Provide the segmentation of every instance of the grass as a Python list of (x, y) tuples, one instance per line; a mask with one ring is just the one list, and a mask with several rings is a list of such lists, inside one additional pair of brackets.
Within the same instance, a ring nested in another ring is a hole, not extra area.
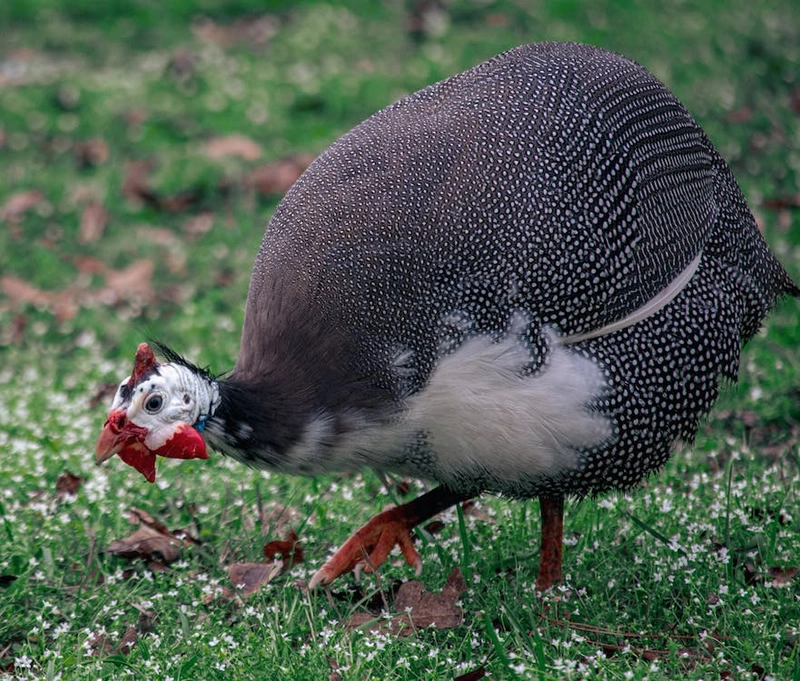
[[(407, 31), (407, 6), (388, 3), (272, 5), (257, 34), (239, 20), (262, 12), (262, 2), (151, 3), (120, 0), (112, 4), (7, 1), (0, 8), (0, 172), (0, 207), (22, 192), (40, 191), (29, 210), (5, 220), (0, 231), (0, 272), (45, 294), (30, 300), (15, 289), (0, 300), (0, 674), (21, 679), (188, 678), (449, 678), (484, 669), (493, 679), (800, 678), (798, 578), (785, 571), (800, 566), (800, 520), (797, 516), (800, 365), (797, 302), (783, 303), (744, 354), (740, 384), (727, 392), (691, 449), (680, 450), (663, 471), (632, 492), (567, 505), (564, 585), (545, 597), (535, 595), (537, 504), (483, 498), (476, 513), (446, 513), (442, 532), (420, 544), (426, 588), (438, 592), (452, 569), (460, 566), (469, 584), (460, 601), (465, 623), (452, 629), (424, 629), (407, 638), (345, 629), (350, 614), (372, 608), (411, 574), (396, 561), (360, 584), (344, 578), (328, 592), (307, 593), (301, 585), (353, 530), (392, 499), (372, 474), (301, 479), (251, 471), (223, 459), (162, 464), (157, 485), (148, 485), (118, 461), (97, 469), (92, 449), (106, 410), (95, 398), (102, 385), (124, 377), (138, 341), (157, 335), (195, 360), (222, 372), (234, 362), (251, 263), (277, 198), (253, 191), (243, 179), (255, 167), (291, 154), (317, 153), (355, 123), (398, 97), (522, 42), (544, 39), (586, 40), (626, 53), (658, 74), (691, 109), (732, 166), (774, 249), (796, 279), (800, 278), (800, 230), (793, 202), (800, 171), (797, 106), (800, 37), (792, 3), (708, 2), (699, 10), (681, 4), (553, 2), (527, 10), (523, 3), (452, 1), (423, 37)], [(201, 540), (163, 573), (103, 550), (131, 531), (126, 510), (140, 507), (171, 528), (190, 526)], [(242, 602), (228, 597), (230, 563), (260, 560), (263, 543), (284, 537), (289, 528), (299, 533), (307, 560)], [(135, 201), (123, 188), (127, 162), (153, 162), (147, 181), (160, 198), (191, 193), (192, 204), (172, 211)], [(263, 152), (259, 161), (208, 158), (205, 141), (232, 133), (248, 136)], [(152, 275), (115, 290), (100, 263), (116, 273), (140, 261), (153, 265)], [(101, 237), (80, 240), (87, 205), (95, 202), (108, 213)], [(57, 495), (56, 480), (66, 470), (85, 479), (75, 495)], [(79, 144), (98, 139), (106, 144), (106, 158), (83, 162)], [(210, 230), (196, 230), (197, 218), (210, 220)], [(136, 644), (119, 648), (129, 630)]]

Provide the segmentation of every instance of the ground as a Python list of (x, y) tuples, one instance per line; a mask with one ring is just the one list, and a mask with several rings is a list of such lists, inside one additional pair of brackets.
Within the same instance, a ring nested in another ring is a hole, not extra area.
[(198, 363), (223, 373), (235, 360), (250, 267), (270, 214), (282, 194), (314, 155), (373, 111), (421, 87), (523, 42), (548, 39), (588, 41), (623, 53), (654, 71), (692, 111), (734, 171), (770, 244), (796, 280), (800, 278), (800, 124), (800, 28), (793, 3), (708, 2), (696, 9), (685, 3), (545, 2), (533, 9), (509, 0), (416, 2), (274, 3), (212, 0), (178, 3), (126, 0), (95, 4), (50, 0), (6, 0), (0, 8), (0, 521), (0, 678), (343, 678), (736, 678), (800, 679), (798, 463), (800, 388), (798, 302), (785, 301), (744, 353), (740, 384), (729, 389), (693, 444), (681, 448), (665, 469), (632, 492), (567, 504), (564, 585), (543, 597), (534, 592), (539, 530), (537, 505), (489, 498), (446, 514), (417, 542), (425, 564), (420, 584), (399, 560), (358, 583), (344, 578), (328, 591), (308, 592), (304, 585), (334, 548), (381, 507), (422, 491), (418, 481), (400, 481), (387, 492), (371, 473), (304, 480), (250, 470), (215, 455), (207, 461), (163, 462), (154, 486), (117, 460), (96, 469), (92, 451), (114, 387), (125, 376), (139, 341), (156, 336)]

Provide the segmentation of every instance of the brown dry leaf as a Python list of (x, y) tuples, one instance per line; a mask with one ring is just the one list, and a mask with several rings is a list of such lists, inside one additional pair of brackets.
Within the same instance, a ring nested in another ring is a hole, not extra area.
[(132, 506), (128, 511), (128, 520), (133, 524), (143, 524), (148, 525), (157, 531), (164, 534), (169, 535), (182, 541), (186, 544), (202, 545), (200, 540), (196, 538), (196, 529), (183, 528), (174, 530), (169, 530), (165, 525), (154, 518), (144, 510)]
[(180, 547), (182, 543), (171, 535), (160, 532), (149, 525), (143, 524), (127, 537), (114, 541), (106, 548), (105, 552), (125, 558), (139, 558), (164, 564), (175, 562), (180, 556)]
[(168, 196), (158, 200), (158, 207), (167, 212), (181, 212), (198, 203), (201, 199), (200, 195), (197, 191), (192, 190), (180, 193), (172, 196)]
[(214, 214), (211, 212), (204, 212), (186, 220), (183, 224), (183, 233), (192, 238), (198, 238), (211, 230), (214, 224)]
[(25, 314), (17, 313), (13, 315), (10, 323), (6, 327), (0, 335), (0, 345), (19, 345), (24, 341), (28, 324), (28, 318)]
[(0, 221), (14, 222), (18, 222), (24, 213), (40, 204), (44, 199), (44, 195), (39, 190), (31, 190), (14, 194), (8, 199), (0, 210)]
[(11, 276), (2, 276), (0, 280), (0, 287), (13, 305), (21, 305), (28, 304), (50, 310), (60, 322), (71, 319), (76, 315), (79, 308), (78, 302), (81, 291), (79, 287), (73, 285), (61, 291), (56, 292), (44, 291), (19, 278)]
[(241, 589), (241, 593), (246, 596), (255, 593), (261, 586), (269, 583), (270, 581), (283, 572), (283, 562), (277, 562), (272, 564), (262, 563), (238, 563), (234, 564), (229, 567), (229, 579), (237, 588)]
[(485, 666), (481, 666), (471, 671), (459, 676), (454, 678), (453, 681), (478, 681), (486, 677), (488, 672)]
[(194, 77), (197, 69), (197, 56), (192, 51), (185, 48), (178, 48), (173, 53), (169, 61), (167, 72), (171, 77), (180, 82), (185, 82)]
[(145, 160), (126, 162), (125, 173), (122, 185), (122, 191), (125, 197), (134, 202), (144, 204), (156, 209), (168, 212), (180, 212), (193, 205), (197, 204), (202, 198), (197, 191), (191, 190), (170, 196), (162, 197), (150, 186), (149, 174), (153, 167), (153, 162)]
[(73, 150), (76, 161), (80, 167), (88, 168), (96, 166), (106, 162), (109, 157), (109, 147), (107, 142), (100, 138), (95, 138), (82, 142), (76, 143)]
[(130, 522), (139, 524), (138, 528), (129, 536), (111, 543), (104, 552), (130, 559), (141, 558), (148, 562), (148, 567), (153, 570), (164, 570), (165, 566), (177, 560), (180, 556), (181, 548), (189, 544), (199, 544), (201, 543), (186, 530), (169, 531), (165, 526), (141, 509), (131, 508), (128, 512), (128, 518)]
[(122, 187), (122, 192), (127, 199), (137, 202), (156, 207), (160, 207), (161, 202), (159, 198), (150, 186), (149, 174), (152, 169), (153, 165), (150, 161), (137, 160), (126, 162)]
[(780, 210), (800, 208), (800, 193), (773, 197), (764, 199), (763, 202), (764, 207), (774, 210)]
[(111, 639), (107, 634), (98, 632), (94, 634), (86, 643), (91, 655), (97, 656), (100, 655), (106, 655), (111, 653), (113, 646)]
[(162, 533), (168, 534), (167, 527), (151, 516), (147, 511), (134, 507), (130, 507), (127, 512), (127, 518), (130, 523), (135, 524), (144, 524), (152, 527)]
[(767, 572), (772, 579), (772, 585), (775, 587), (781, 587), (788, 586), (794, 579), (800, 571), (798, 567), (783, 568), (779, 567), (770, 567)]
[(12, 302), (19, 303), (27, 303), (39, 307), (48, 307), (51, 303), (51, 294), (35, 287), (24, 280), (11, 276), (7, 275), (0, 278), (0, 286), (5, 294)]
[(290, 530), (286, 540), (280, 541), (281, 540), (272, 541), (265, 545), (263, 551), (266, 560), (274, 561), (280, 557), (285, 565), (283, 571), (287, 571), (297, 564), (304, 562), (304, 553), (295, 530)]
[(119, 646), (119, 653), (123, 655), (128, 655), (138, 640), (138, 634), (136, 628), (133, 626), (129, 626), (121, 638)]
[(440, 629), (458, 626), (463, 622), (463, 612), (456, 606), (456, 602), (466, 589), (466, 583), (459, 568), (455, 568), (450, 574), (442, 590), (437, 594), (427, 592), (422, 582), (415, 580), (407, 582), (400, 587), (395, 598), (395, 609), (400, 612), (409, 610), (414, 626), (418, 628), (422, 627), (433, 626)]
[(236, 587), (241, 589), (241, 593), (246, 596), (255, 592), (263, 585), (267, 584), (277, 577), (291, 569), (295, 565), (304, 561), (303, 551), (295, 531), (291, 530), (285, 540), (268, 542), (264, 547), (264, 556), (272, 563), (239, 563), (229, 566), (229, 578)]
[(269, 196), (286, 193), (294, 183), (311, 163), (315, 157), (311, 155), (298, 155), (285, 158), (257, 168), (246, 176), (246, 184), (261, 193)]
[(156, 614), (154, 611), (134, 603), (133, 607), (139, 611), (139, 616), (137, 621), (136, 628), (141, 634), (146, 634), (152, 632), (155, 628), (154, 623), (156, 618)]
[(244, 41), (256, 46), (262, 46), (267, 44), (278, 28), (279, 20), (275, 17), (267, 14), (234, 21), (231, 25), (219, 24), (206, 17), (198, 18), (192, 25), (192, 31), (199, 40), (216, 44), (224, 47), (228, 47), (239, 41)]
[(82, 215), (80, 224), (78, 240), (80, 244), (88, 244), (96, 241), (101, 238), (108, 220), (108, 214), (100, 202), (92, 201), (85, 206)]
[(387, 633), (402, 636), (412, 635), (417, 629), (433, 626), (438, 629), (453, 628), (463, 624), (463, 611), (455, 604), (466, 588), (466, 583), (459, 568), (455, 568), (450, 574), (445, 585), (438, 594), (427, 592), (423, 583), (416, 580), (407, 582), (400, 586), (395, 597), (394, 610), (399, 613), (389, 620), (381, 619), (376, 620), (374, 615), (367, 613), (356, 613), (349, 618), (345, 625), (347, 629), (366, 627), (368, 631)]
[(134, 108), (124, 113), (122, 117), (125, 123), (131, 130), (131, 132), (139, 128), (147, 119), (147, 114), (145, 110), (140, 108)]
[(152, 261), (141, 258), (122, 270), (107, 270), (105, 274), (106, 278), (106, 285), (99, 295), (104, 302), (115, 304), (121, 301), (137, 300), (146, 302), (152, 300), (155, 295), (152, 284), (152, 278), (154, 271), (154, 265)]
[(245, 136), (236, 134), (224, 136), (209, 139), (206, 143), (205, 148), (205, 152), (208, 157), (215, 160), (219, 160), (228, 157), (238, 157), (245, 160), (254, 161), (261, 157), (262, 153), (261, 147), (253, 140)]
[(732, 111), (727, 114), (726, 119), (729, 123), (740, 124), (749, 122), (754, 117), (754, 111), (752, 107), (747, 104)]
[(83, 483), (84, 479), (69, 472), (70, 471), (66, 471), (58, 476), (56, 483), (56, 498), (60, 499), (68, 495), (75, 496)]

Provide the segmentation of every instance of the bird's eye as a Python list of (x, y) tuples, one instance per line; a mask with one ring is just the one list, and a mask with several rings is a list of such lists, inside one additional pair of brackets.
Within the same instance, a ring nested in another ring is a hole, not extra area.
[(144, 407), (147, 412), (153, 414), (159, 412), (162, 408), (164, 403), (164, 399), (162, 394), (158, 393), (153, 393), (146, 401)]

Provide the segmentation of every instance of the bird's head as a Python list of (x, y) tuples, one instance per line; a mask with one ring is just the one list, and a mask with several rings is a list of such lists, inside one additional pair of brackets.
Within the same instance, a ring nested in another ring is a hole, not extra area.
[(98, 465), (118, 453), (123, 461), (135, 468), (151, 483), (155, 480), (155, 455), (178, 459), (208, 458), (202, 433), (206, 422), (214, 413), (220, 401), (218, 384), (208, 373), (190, 364), (168, 350), (163, 351), (171, 362), (160, 365), (148, 343), (141, 343), (137, 350), (131, 375), (120, 384), (113, 401), (110, 412), (98, 440), (96, 455)]

